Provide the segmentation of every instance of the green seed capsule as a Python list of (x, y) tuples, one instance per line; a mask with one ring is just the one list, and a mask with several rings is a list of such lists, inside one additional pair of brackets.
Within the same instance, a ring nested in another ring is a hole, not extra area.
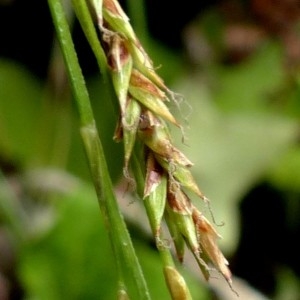
[(145, 187), (144, 192), (144, 200), (147, 207), (147, 213), (148, 213), (153, 232), (156, 238), (158, 238), (162, 219), (164, 212), (166, 203), (167, 185), (167, 178), (165, 173), (161, 166), (157, 164), (152, 153), (149, 153), (147, 160), (146, 173)]

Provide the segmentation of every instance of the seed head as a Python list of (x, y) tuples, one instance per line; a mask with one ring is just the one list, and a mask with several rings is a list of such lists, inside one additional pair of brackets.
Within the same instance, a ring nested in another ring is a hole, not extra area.
[[(148, 215), (158, 248), (162, 246), (159, 242), (161, 230), (161, 222), (165, 219), (174, 243), (178, 259), (183, 262), (185, 248), (189, 248), (193, 254), (204, 276), (208, 280), (210, 276), (210, 270), (207, 263), (211, 263), (220, 271), (231, 287), (231, 275), (227, 261), (217, 245), (217, 241), (220, 237), (212, 225), (193, 204), (187, 193), (194, 193), (208, 203), (207, 199), (199, 188), (191, 172), (192, 162), (174, 145), (168, 126), (174, 125), (182, 129), (180, 125), (167, 106), (169, 100), (175, 100), (174, 93), (168, 89), (161, 78), (156, 72), (152, 62), (142, 46), (117, 0), (90, 0), (94, 7), (105, 50), (113, 84), (119, 102), (120, 112), (120, 117), (114, 137), (117, 141), (124, 140), (124, 174), (128, 179), (132, 153), (137, 140), (142, 144), (144, 150), (145, 168), (145, 183), (143, 193), (143, 200), (146, 206)], [(181, 277), (173, 267), (168, 267), (164, 270), (167, 283), (174, 299), (191, 299)]]

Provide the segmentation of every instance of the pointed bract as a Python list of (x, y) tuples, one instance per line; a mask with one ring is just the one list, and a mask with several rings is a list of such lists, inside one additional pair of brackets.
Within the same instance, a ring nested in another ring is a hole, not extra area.
[(174, 161), (175, 164), (179, 164), (185, 166), (191, 166), (192, 164), (190, 160), (181, 152), (177, 148), (173, 146), (169, 132), (167, 126), (163, 120), (160, 120), (153, 115), (150, 111), (144, 111), (141, 115), (141, 119), (138, 132), (140, 138), (152, 151), (161, 156), (165, 159), (169, 161)]
[(139, 104), (135, 100), (128, 97), (124, 117), (122, 118), (123, 136), (124, 141), (125, 163), (125, 168), (127, 169), (130, 158), (136, 141), (136, 138), (139, 121), (141, 112), (141, 108)]
[(134, 42), (137, 39), (135, 34), (129, 22), (129, 19), (119, 4), (118, 1), (114, 0), (103, 0), (103, 16), (105, 20), (108, 25), (108, 30), (114, 30), (111, 32), (121, 33), (125, 38), (130, 40)]
[(153, 82), (148, 79), (141, 73), (137, 70), (133, 69), (131, 76), (129, 88), (129, 93), (146, 107), (154, 113), (160, 116), (166, 120), (170, 122), (179, 127), (179, 124), (171, 113), (168, 108), (164, 103), (164, 100), (167, 99), (165, 95)]
[(169, 174), (170, 178), (174, 183), (175, 184), (179, 184), (184, 187), (185, 187), (193, 192), (201, 198), (206, 200), (206, 198), (200, 190), (192, 175), (191, 171), (187, 167), (177, 164), (176, 166), (176, 164), (165, 159), (161, 156), (156, 154), (155, 156), (157, 160), (162, 166)]

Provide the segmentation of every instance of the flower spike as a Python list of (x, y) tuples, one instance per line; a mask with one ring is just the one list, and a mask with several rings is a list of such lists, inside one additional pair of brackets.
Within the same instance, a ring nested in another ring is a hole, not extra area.
[[(221, 274), (232, 287), (231, 273), (228, 267), (228, 262), (217, 245), (217, 241), (220, 237), (216, 230), (192, 202), (187, 193), (192, 193), (199, 197), (209, 206), (209, 201), (200, 189), (193, 176), (191, 170), (193, 164), (174, 144), (168, 126), (177, 126), (183, 133), (183, 129), (168, 107), (168, 101), (173, 100), (179, 106), (176, 94), (167, 87), (162, 79), (156, 72), (152, 62), (136, 35), (127, 17), (117, 0), (90, 0), (94, 9), (102, 39), (101, 43), (104, 47), (113, 85), (119, 102), (120, 113), (119, 120), (114, 138), (118, 141), (123, 140), (124, 146), (124, 173), (126, 178), (130, 179), (129, 173), (131, 169), (132, 157), (137, 141), (142, 145), (144, 155), (141, 159), (140, 165), (143, 170), (138, 175), (134, 174), (136, 181), (141, 182), (139, 176), (144, 176), (144, 186), (140, 189), (157, 247), (160, 250), (166, 246), (161, 242), (162, 222), (165, 220), (174, 243), (178, 259), (182, 263), (186, 247), (192, 252), (206, 280), (210, 278), (211, 269), (207, 264), (212, 264)], [(181, 278), (175, 269), (170, 265), (164, 268), (166, 281), (172, 294), (179, 298), (183, 295), (190, 299), (185, 285), (181, 283)]]

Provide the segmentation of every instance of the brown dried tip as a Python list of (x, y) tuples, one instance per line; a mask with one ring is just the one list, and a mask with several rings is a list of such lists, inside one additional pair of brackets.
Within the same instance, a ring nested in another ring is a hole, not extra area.
[(147, 208), (147, 212), (148, 216), (151, 221), (151, 227), (156, 240), (156, 244), (158, 248), (161, 247), (162, 242), (160, 238), (160, 233), (161, 223), (164, 213), (166, 204), (167, 184), (167, 178), (166, 174), (159, 164), (156, 162), (152, 152), (149, 151), (147, 158), (146, 171), (145, 185), (144, 190), (144, 201)]
[(129, 59), (131, 59), (130, 53), (129, 52), (125, 44), (123, 39), (118, 34), (114, 34), (106, 37), (106, 41), (109, 45), (109, 49), (107, 54), (107, 58), (109, 66), (112, 70), (117, 72), (121, 72), (123, 65), (125, 65)]
[(119, 119), (118, 119), (116, 127), (114, 132), (113, 139), (116, 142), (121, 142), (123, 138), (123, 129), (121, 120), (121, 116), (119, 116)]
[(180, 125), (172, 114), (169, 109), (164, 102), (167, 98), (164, 92), (159, 89), (152, 81), (147, 78), (140, 72), (133, 68), (131, 75), (129, 87), (129, 93), (138, 101), (155, 114), (161, 117), (179, 127)]
[(232, 288), (232, 278), (231, 280), (232, 275), (228, 267), (228, 262), (218, 247), (217, 242), (216, 244), (217, 239), (222, 238), (216, 231), (210, 223), (198, 209), (194, 205), (192, 209), (193, 210), (192, 215), (193, 219), (196, 229), (198, 238), (201, 248), (205, 253), (214, 265), (220, 272), (224, 277), (233, 291), (237, 294)]
[(157, 97), (163, 99), (161, 100), (165, 100), (167, 99), (165, 93), (158, 88), (155, 84), (138, 71), (134, 69), (133, 68), (130, 81), (132, 85), (140, 88)]
[(118, 16), (121, 18), (125, 19), (123, 20), (128, 20), (128, 18), (122, 9), (117, 1), (113, 0), (103, 0), (103, 7), (113, 15)]
[(160, 183), (162, 179), (162, 175), (164, 174), (164, 171), (160, 165), (156, 162), (152, 153), (149, 153), (147, 160), (146, 171), (146, 175), (144, 191), (144, 198), (150, 195), (157, 187)]
[(179, 214), (187, 215), (191, 215), (192, 211), (192, 204), (190, 200), (186, 194), (181, 190), (179, 186), (172, 183), (171, 183), (169, 179), (168, 184), (168, 188), (167, 197), (168, 203), (173, 212), (175, 212)]

